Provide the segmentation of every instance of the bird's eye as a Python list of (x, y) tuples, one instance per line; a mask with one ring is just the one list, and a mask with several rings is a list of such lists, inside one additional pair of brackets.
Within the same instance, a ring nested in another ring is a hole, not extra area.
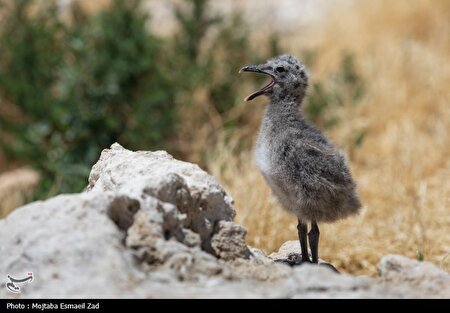
[(285, 72), (285, 69), (282, 67), (277, 67), (276, 70), (277, 72), (282, 73), (280, 72)]

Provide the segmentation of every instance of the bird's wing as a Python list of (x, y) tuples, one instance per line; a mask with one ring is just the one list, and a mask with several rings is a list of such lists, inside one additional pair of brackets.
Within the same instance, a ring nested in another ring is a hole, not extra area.
[(302, 142), (302, 144), (306, 150), (307, 151), (310, 149), (312, 149), (318, 152), (324, 156), (328, 156), (330, 157), (335, 156), (338, 152), (334, 149), (330, 149), (329, 147), (322, 144), (319, 144), (315, 142), (309, 142), (305, 141), (307, 142)]
[(334, 148), (327, 145), (316, 142), (303, 141), (293, 144), (284, 146), (284, 151), (285, 163), (288, 171), (308, 189), (319, 189), (323, 188), (332, 189), (343, 187), (352, 182), (351, 178), (345, 159), (341, 153)]

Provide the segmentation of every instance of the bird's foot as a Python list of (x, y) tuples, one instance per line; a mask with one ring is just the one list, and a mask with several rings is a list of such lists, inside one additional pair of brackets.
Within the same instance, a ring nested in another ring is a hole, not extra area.
[[(286, 259), (280, 259), (274, 260), (274, 262), (280, 263), (288, 265), (292, 267), (301, 265), (306, 263), (311, 264), (313, 264), (309, 258), (306, 260), (302, 260), (302, 255), (299, 253), (292, 253), (288, 255)], [(319, 260), (318, 266), (326, 267), (337, 273), (339, 273), (339, 271), (331, 264), (326, 262), (320, 261)]]
[(294, 266), (298, 266), (305, 263), (311, 263), (310, 259), (309, 258), (305, 260), (303, 259), (301, 254), (297, 253), (290, 253), (287, 257), (286, 259), (282, 259), (274, 260), (274, 262), (280, 263), (288, 265), (292, 267)]

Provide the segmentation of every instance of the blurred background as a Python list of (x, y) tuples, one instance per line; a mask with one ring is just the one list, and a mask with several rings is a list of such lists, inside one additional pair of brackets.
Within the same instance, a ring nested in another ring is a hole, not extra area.
[(116, 141), (131, 150), (166, 150), (177, 158), (196, 163), (217, 177), (235, 199), (236, 220), (248, 228), (248, 243), (270, 253), (286, 241), (297, 239), (296, 219), (280, 209), (254, 164), (252, 149), (266, 100), (261, 98), (246, 104), (242, 99), (264, 83), (264, 78), (237, 74), (240, 67), (261, 62), (277, 54), (289, 53), (301, 59), (309, 69), (311, 82), (304, 108), (304, 114), (348, 154), (364, 207), (361, 215), (330, 225), (321, 225), (321, 257), (334, 263), (341, 271), (356, 274), (377, 275), (376, 265), (382, 255), (394, 253), (432, 262), (450, 271), (450, 1), (325, 0), (233, 1), (181, 0), (177, 1), (133, 0), (0, 0), (0, 218), (24, 203), (62, 193), (81, 192), (86, 185), (90, 169), (102, 150)]

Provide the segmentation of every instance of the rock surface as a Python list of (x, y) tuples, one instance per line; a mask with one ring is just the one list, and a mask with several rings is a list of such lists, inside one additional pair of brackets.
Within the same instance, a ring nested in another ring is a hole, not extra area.
[[(110, 149), (105, 150), (91, 171), (87, 191), (79, 194), (63, 195), (45, 201), (35, 202), (16, 210), (0, 222), (0, 274), (5, 280), (0, 280), (0, 298), (26, 297), (31, 298), (48, 297), (92, 298), (99, 297), (235, 297), (308, 298), (427, 297), (450, 297), (450, 275), (430, 263), (418, 262), (399, 256), (385, 256), (380, 263), (380, 278), (356, 277), (337, 274), (325, 267), (309, 265), (291, 267), (272, 261), (298, 252), (298, 242), (287, 242), (279, 252), (268, 257), (260, 250), (247, 246), (245, 242), (246, 230), (232, 221), (235, 214), (232, 200), (215, 179), (195, 165), (176, 160), (165, 152), (132, 152), (115, 143)], [(21, 278), (31, 271), (34, 277), (33, 282), (21, 285), (21, 293), (12, 293), (6, 289), (7, 275)]]

